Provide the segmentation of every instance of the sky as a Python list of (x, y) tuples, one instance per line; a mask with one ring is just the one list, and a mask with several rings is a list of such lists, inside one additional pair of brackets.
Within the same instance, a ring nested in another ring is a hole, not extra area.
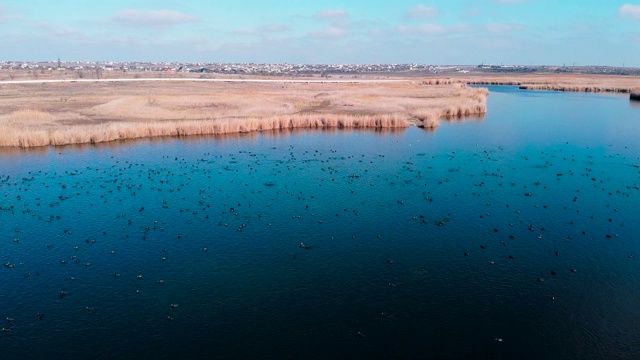
[(59, 57), (64, 61), (172, 61), (195, 62), (351, 64), (388, 63), (454, 64), (461, 65), (493, 64), (536, 65), (596, 65), (640, 67), (640, 0), (435, 0), (431, 1), (381, 0), (313, 0), (111, 0), (107, 1), (75, 0), (0, 0), (0, 60), (27, 61), (55, 60)]

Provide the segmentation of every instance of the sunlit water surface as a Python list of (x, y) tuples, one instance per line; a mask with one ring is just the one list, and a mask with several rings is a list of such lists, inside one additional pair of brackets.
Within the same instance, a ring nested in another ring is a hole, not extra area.
[(375, 358), (484, 359), (636, 359), (640, 357), (640, 141), (640, 108), (631, 106), (626, 97), (585, 94), (521, 91), (511, 87), (491, 89), (487, 117), (443, 124), (434, 133), (415, 128), (398, 131), (307, 131), (133, 141), (99, 145), (0, 151), (0, 257), (2, 262), (0, 296), (0, 351), (2, 359), (192, 358), (371, 359)]

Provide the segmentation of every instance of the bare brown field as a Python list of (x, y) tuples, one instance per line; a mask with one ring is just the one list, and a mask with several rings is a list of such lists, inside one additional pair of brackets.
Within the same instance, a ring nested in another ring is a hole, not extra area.
[(390, 83), (295, 83), (275, 82), (271, 83), (229, 82), (148, 82), (73, 82), (34, 84), (0, 84), (0, 147), (27, 147), (104, 142), (116, 140), (164, 136), (176, 136), (237, 133), (281, 129), (306, 128), (402, 128), (413, 124), (427, 128), (437, 127), (441, 118), (455, 118), (486, 113), (487, 89), (470, 88), (462, 83), (431, 85), (424, 81), (405, 81)]

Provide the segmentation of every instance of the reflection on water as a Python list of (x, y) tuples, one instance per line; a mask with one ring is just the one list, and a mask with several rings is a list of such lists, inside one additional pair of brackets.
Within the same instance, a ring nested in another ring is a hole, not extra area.
[(478, 122), (482, 122), (485, 120), (486, 114), (475, 114), (473, 115), (466, 116), (460, 117), (448, 117), (444, 119), (446, 122), (453, 123), (465, 122), (469, 121)]
[[(259, 137), (268, 137), (285, 138), (303, 133), (318, 133), (324, 135), (362, 133), (388, 134), (405, 132), (407, 128), (324, 128), (320, 129), (292, 128), (294, 129), (270, 130), (266, 130), (258, 132), (236, 133), (208, 135), (193, 135), (181, 137), (157, 137), (134, 139), (127, 139), (95, 144), (74, 144), (61, 146), (47, 147), (20, 148), (8, 147), (0, 147), (0, 156), (5, 157), (18, 157), (28, 155), (46, 154), (52, 151), (66, 152), (99, 151), (121, 151), (130, 148), (134, 148), (138, 146), (156, 144), (163, 146), (170, 144), (188, 144), (213, 141), (219, 142), (238, 141), (249, 142), (254, 141)], [(454, 119), (457, 121), (464, 121), (464, 119), (475, 120), (476, 116)]]
[(0, 343), (6, 358), (82, 359), (87, 358), (210, 358), (214, 352), (219, 358), (431, 358), (560, 359), (637, 358), (640, 316), (637, 312), (640, 246), (637, 240), (640, 210), (640, 157), (638, 109), (623, 105), (624, 97), (519, 91), (511, 87), (491, 89), (489, 112), (482, 121), (444, 122), (435, 133), (412, 128), (395, 131), (309, 130), (112, 142), (108, 144), (2, 151), (0, 167), (0, 254), (3, 265), (0, 298), (4, 313)]

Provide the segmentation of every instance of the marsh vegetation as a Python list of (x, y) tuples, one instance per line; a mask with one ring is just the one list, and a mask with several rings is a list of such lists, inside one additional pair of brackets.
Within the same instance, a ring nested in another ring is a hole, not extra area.
[(470, 88), (462, 83), (434, 85), (421, 81), (400, 81), (396, 82), (348, 83), (300, 83), (280, 82), (266, 83), (244, 82), (140, 82), (136, 83), (88, 82), (29, 84), (5, 84), (0, 89), (0, 146), (25, 147), (103, 142), (116, 140), (150, 137), (232, 133), (297, 128), (402, 128), (413, 124), (427, 128), (437, 127), (441, 118), (455, 118), (486, 113), (487, 89)]

